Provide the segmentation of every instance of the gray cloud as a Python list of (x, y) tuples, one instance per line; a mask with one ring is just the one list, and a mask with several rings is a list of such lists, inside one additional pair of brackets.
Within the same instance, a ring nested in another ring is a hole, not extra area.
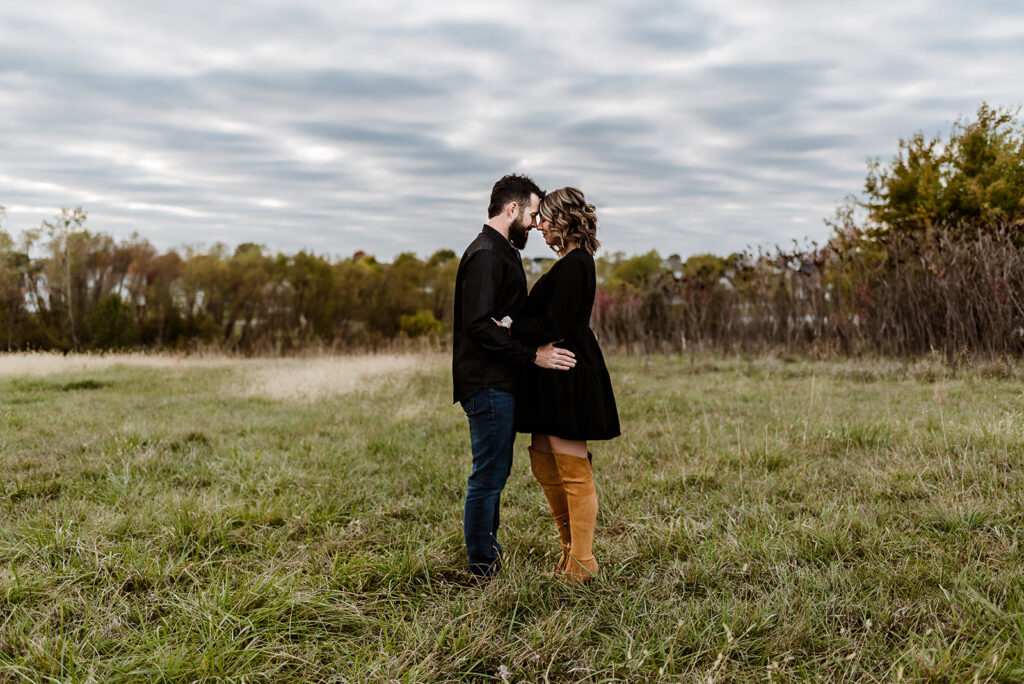
[[(8, 229), (32, 228), (62, 206), (84, 206), (92, 229), (124, 236), (136, 230), (159, 245), (262, 242), (274, 249), (346, 254), (361, 249), (389, 258), (401, 251), (461, 250), (483, 222), (490, 185), (502, 173), (525, 169), (547, 188), (575, 184), (598, 205), (603, 241), (608, 251), (717, 252), (828, 234), (822, 222), (844, 195), (862, 189), (866, 158), (891, 158), (900, 136), (944, 133), (959, 115), (971, 115), (981, 102), (1021, 105), (1014, 67), (1024, 52), (1024, 10), (1013, 2), (870, 2), (855, 6), (775, 0), (645, 0), (625, 7), (616, 2), (487, 4), (458, 2), (436, 7), (399, 0), (379, 0), (368, 7), (334, 6), (312, 1), (211, 4), (190, 0), (160, 7), (121, 0), (74, 3), (66, 1), (0, 9), (0, 203), (8, 206)], [(525, 251), (529, 257), (547, 253), (535, 239)]]

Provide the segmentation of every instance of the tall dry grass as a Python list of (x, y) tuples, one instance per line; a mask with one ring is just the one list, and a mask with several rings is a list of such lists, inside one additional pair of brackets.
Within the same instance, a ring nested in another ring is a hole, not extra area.
[(385, 381), (407, 377), (420, 371), (439, 372), (449, 363), (448, 357), (440, 354), (387, 354), (379, 355), (341, 356), (300, 359), (280, 359), (249, 361), (250, 367), (233, 392), (239, 396), (258, 396), (273, 399), (311, 399), (341, 395), (364, 389), (374, 389)]
[(222, 355), (192, 355), (136, 353), (96, 354), (71, 353), (67, 354), (47, 352), (20, 352), (0, 354), (0, 376), (11, 377), (36, 377), (55, 374), (104, 370), (116, 366), (122, 366), (134, 368), (180, 369), (209, 368), (223, 367), (236, 361), (232, 358)]
[(238, 370), (224, 392), (234, 397), (261, 397), (271, 399), (312, 399), (342, 395), (363, 389), (374, 389), (384, 382), (423, 371), (439, 372), (449, 363), (449, 356), (438, 353), (406, 353), (310, 356), (299, 358), (240, 358), (223, 355), (184, 355), (125, 353), (100, 355), (96, 354), (13, 353), (0, 355), (0, 377), (42, 377), (50, 375), (97, 372), (117, 367), (154, 369), (176, 371), (208, 370), (232, 367)]

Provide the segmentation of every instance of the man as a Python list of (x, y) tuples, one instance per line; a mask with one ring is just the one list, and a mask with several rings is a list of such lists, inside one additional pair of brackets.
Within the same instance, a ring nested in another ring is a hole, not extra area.
[(514, 438), (514, 383), (524, 366), (533, 363), (541, 367), (568, 370), (575, 365), (574, 354), (551, 343), (535, 349), (515, 339), (493, 321), (509, 317), (514, 320), (526, 304), (526, 279), (519, 251), (526, 245), (529, 229), (536, 227), (543, 191), (527, 176), (512, 174), (501, 178), (492, 188), (487, 223), (462, 256), (456, 277), (453, 329), (453, 364), (454, 400), (460, 402), (469, 420), (473, 459), (464, 508), (464, 534), (471, 573), (486, 577), (498, 573), (502, 548), (497, 539), (501, 493), (511, 469)]

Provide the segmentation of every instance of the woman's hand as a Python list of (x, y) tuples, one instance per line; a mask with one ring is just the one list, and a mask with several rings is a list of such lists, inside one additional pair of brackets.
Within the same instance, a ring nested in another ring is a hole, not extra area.
[(512, 318), (506, 316), (500, 321), (492, 317), (491, 319), (497, 326), (505, 329), (510, 334), (511, 334), (510, 330), (512, 322)]

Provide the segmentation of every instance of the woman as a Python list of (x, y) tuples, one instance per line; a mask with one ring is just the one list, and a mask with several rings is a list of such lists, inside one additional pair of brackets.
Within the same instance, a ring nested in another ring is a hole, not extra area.
[(611, 383), (598, 343), (589, 325), (595, 295), (596, 279), (593, 255), (600, 244), (596, 236), (595, 206), (587, 203), (581, 190), (567, 187), (549, 193), (541, 203), (539, 229), (548, 245), (558, 254), (559, 259), (530, 291), (525, 312), (510, 325), (510, 334), (534, 345), (558, 340), (558, 346), (576, 353), (576, 366), (569, 371), (532, 367), (527, 371), (516, 394), (516, 431), (533, 433), (530, 447), (531, 469), (546, 495), (561, 539), (562, 556), (555, 573), (573, 581), (587, 581), (599, 572), (591, 549), (597, 512), (597, 502), (587, 441), (617, 438), (620, 428)]

